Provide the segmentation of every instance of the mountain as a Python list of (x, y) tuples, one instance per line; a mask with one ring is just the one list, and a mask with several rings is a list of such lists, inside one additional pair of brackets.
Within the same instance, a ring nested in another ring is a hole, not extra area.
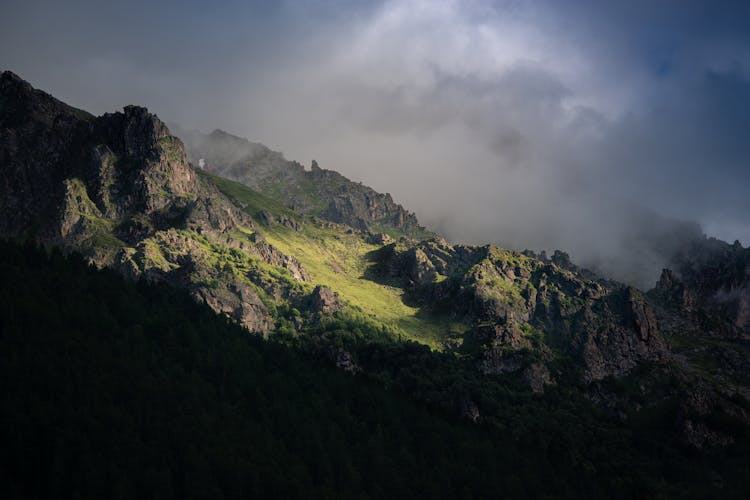
[[(517, 443), (498, 434), (488, 443), (485, 431), (459, 424), (371, 381), (345, 376), (339, 370), (302, 356), (278, 344), (263, 341), (192, 301), (188, 294), (168, 286), (131, 283), (112, 271), (96, 271), (83, 258), (0, 242), (0, 422), (0, 470), (2, 498), (172, 498), (211, 498), (236, 496), (258, 498), (329, 498), (334, 493), (343, 498), (408, 496), (412, 498), (456, 497), (469, 492), (476, 496), (497, 496), (510, 491), (552, 492), (551, 488), (520, 480), (525, 475), (539, 477), (532, 464), (541, 457), (541, 450), (527, 450), (519, 463)], [(577, 489), (565, 476), (564, 467), (554, 467), (543, 474), (550, 484), (563, 483)], [(472, 457), (486, 452), (495, 459), (476, 463)], [(398, 465), (387, 458), (399, 455)], [(430, 436), (442, 438), (428, 443)]]
[(220, 130), (215, 130), (209, 134), (180, 130), (177, 134), (186, 141), (186, 152), (193, 165), (202, 165), (205, 170), (216, 175), (238, 181), (265, 195), (279, 200), (300, 214), (315, 215), (330, 221), (345, 224), (361, 230), (398, 236), (403, 235), (422, 237), (431, 235), (419, 224), (415, 215), (394, 202), (390, 194), (381, 194), (368, 187), (350, 180), (337, 172), (320, 168), (314, 159), (310, 170), (306, 170), (300, 163), (286, 160), (281, 153), (273, 151), (261, 144), (252, 142)]
[[(537, 390), (553, 380), (546, 366), (556, 351), (580, 358), (585, 380), (626, 372), (641, 361), (665, 360), (669, 353), (650, 317), (654, 315), (637, 290), (580, 276), (554, 264), (495, 247), (454, 247), (439, 238), (393, 242), (385, 234), (379, 239), (355, 226), (344, 226), (290, 209), (241, 185), (205, 173), (188, 164), (183, 145), (154, 114), (135, 106), (94, 118), (37, 91), (13, 74), (3, 73), (1, 86), (4, 101), (2, 154), (4, 159), (3, 219), (0, 225), (7, 237), (31, 236), (35, 241), (81, 251), (101, 266), (110, 266), (133, 278), (141, 276), (187, 288), (196, 298), (264, 336), (282, 327), (297, 332), (318, 321), (316, 313), (358, 313), (395, 334), (437, 347), (472, 352), (480, 345), (484, 347), (482, 363), (487, 371), (530, 370), (537, 374), (532, 383)], [(289, 187), (277, 199), (284, 203), (300, 184), (289, 179), (304, 179), (302, 185), (319, 187), (318, 191), (306, 190), (297, 206), (321, 206), (336, 191), (340, 199), (356, 199), (362, 192), (372, 208), (385, 199), (385, 209), (407, 214), (388, 197), (350, 182), (336, 173), (319, 170), (308, 172), (265, 149), (219, 132), (208, 140), (209, 166), (227, 141), (242, 160), (227, 166), (244, 171), (242, 178), (259, 178), (256, 184)], [(518, 360), (519, 352), (528, 348), (538, 353), (540, 361)], [(271, 161), (245, 165), (249, 150)], [(404, 216), (393, 222), (392, 229), (412, 227), (395, 223), (416, 218)], [(206, 170), (224, 170), (219, 165)], [(327, 208), (327, 219), (335, 218)]]
[[(100, 266), (110, 266), (131, 277), (144, 276), (151, 280), (166, 281), (188, 288), (196, 297), (251, 329), (265, 334), (274, 326), (265, 301), (269, 295), (289, 296), (301, 293), (306, 274), (295, 259), (282, 254), (255, 235), (253, 220), (187, 163), (182, 144), (157, 117), (141, 107), (127, 106), (123, 112), (107, 114), (96, 118), (72, 108), (39, 91), (7, 71), (0, 78), (2, 140), (0, 144), (4, 181), (0, 193), (2, 208), (0, 226), (5, 237), (26, 238), (83, 252)], [(246, 274), (238, 276), (237, 269), (241, 267)]]
[(685, 487), (681, 474), (695, 482), (718, 476), (712, 487), (731, 496), (747, 467), (736, 459), (749, 449), (750, 416), (747, 338), (748, 249), (708, 239), (673, 256), (674, 271), (666, 271), (656, 289), (646, 293), (578, 267), (560, 250), (550, 257), (493, 246), (454, 245), (420, 227), (414, 216), (385, 196), (330, 171), (305, 169), (262, 146), (218, 132), (188, 140), (187, 151), (205, 167), (191, 165), (184, 145), (157, 116), (135, 105), (97, 118), (58, 101), (7, 71), (0, 78), (0, 236), (82, 254), (89, 262), (129, 279), (177, 289), (252, 333), (340, 368), (340, 372), (394, 389), (446, 416), (475, 424), (545, 455), (560, 460), (564, 449), (572, 465), (562, 473), (567, 480), (574, 475), (599, 492), (621, 483), (625, 497), (675, 493)]

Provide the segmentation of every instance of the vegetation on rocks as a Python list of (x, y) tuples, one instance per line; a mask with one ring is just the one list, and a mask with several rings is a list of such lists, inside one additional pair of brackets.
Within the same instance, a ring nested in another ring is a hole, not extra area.
[[(263, 341), (172, 287), (124, 281), (117, 273), (97, 270), (79, 257), (0, 243), (0, 421), (0, 474), (4, 498), (68, 497), (91, 498), (131, 497), (394, 498), (486, 498), (490, 497), (561, 498), (705, 497), (720, 492), (723, 498), (741, 498), (748, 468), (743, 451), (747, 434), (721, 454), (698, 456), (683, 453), (671, 440), (675, 420), (685, 414), (661, 388), (682, 384), (671, 371), (659, 371), (642, 393), (642, 373), (597, 384), (596, 395), (610, 402), (602, 406), (574, 387), (558, 386), (541, 395), (527, 392), (513, 378), (483, 376), (462, 360), (414, 343), (394, 342), (354, 317), (322, 320), (309, 338), (331, 335), (348, 348), (358, 339), (357, 364), (367, 370), (350, 375), (283, 343)], [(722, 421), (743, 430), (737, 418), (725, 413)], [(461, 421), (449, 416), (448, 407), (466, 416)], [(638, 398), (640, 410), (624, 402)], [(623, 414), (632, 415), (624, 426)]]
[[(496, 247), (452, 244), (420, 227), (414, 217), (390, 198), (315, 165), (310, 171), (261, 146), (216, 131), (188, 149), (209, 159), (208, 172), (191, 167), (182, 142), (154, 115), (135, 105), (95, 118), (78, 112), (7, 72), (0, 75), (0, 237), (84, 255), (88, 263), (124, 276), (88, 269), (78, 258), (7, 246), (3, 343), (8, 379), (23, 388), (22, 370), (41, 372), (30, 393), (6, 392), (4, 420), (29, 437), (35, 424), (57, 448), (43, 440), (24, 453), (22, 439), (12, 441), (4, 463), (27, 480), (30, 465), (49, 455), (42, 468), (59, 489), (89, 496), (127, 496), (154, 488), (165, 496), (247, 495), (292, 497), (312, 491), (322, 497), (382, 497), (431, 492), (429, 496), (612, 496), (672, 496), (688, 487), (698, 496), (717, 490), (728, 496), (741, 493), (750, 424), (747, 353), (749, 250), (709, 240), (675, 257), (675, 271), (666, 270), (656, 289), (646, 294), (575, 266), (563, 251), (547, 256)], [(62, 373), (58, 393), (70, 395), (84, 378), (91, 398), (77, 399), (73, 406), (40, 388), (52, 373)], [(154, 411), (155, 423), (142, 420), (150, 401), (172, 401)], [(39, 493), (22, 480), (10, 483), (18, 496)], [(28, 408), (37, 420), (28, 426), (13, 408)], [(128, 374), (134, 376), (142, 393), (123, 386)], [(82, 420), (75, 405), (96, 413), (94, 420)], [(107, 424), (124, 433), (122, 442), (101, 428)], [(143, 462), (143, 454), (183, 457)], [(160, 425), (175, 418), (179, 422), (171, 435)], [(52, 347), (33, 357), (34, 347), (49, 341)], [(302, 407), (318, 418), (301, 424)], [(409, 423), (390, 437), (389, 430), (405, 418)], [(110, 373), (100, 361), (121, 359)], [(390, 475), (400, 475), (391, 488), (382, 486)], [(186, 438), (197, 430), (199, 439), (193, 448)], [(284, 484), (281, 463), (293, 479)], [(87, 324), (81, 311), (94, 307)], [(11, 290), (25, 282), (17, 299)]]

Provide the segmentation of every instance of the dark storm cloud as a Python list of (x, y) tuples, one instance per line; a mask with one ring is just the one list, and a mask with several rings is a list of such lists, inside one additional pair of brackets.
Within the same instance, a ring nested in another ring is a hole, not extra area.
[(159, 3), (43, 2), (5, 2), (0, 23), (0, 63), (64, 99), (99, 113), (131, 103), (146, 104), (166, 119), (207, 130), (218, 126), (282, 150), (292, 159), (317, 158), (322, 165), (387, 191), (449, 237), (472, 242), (494, 241), (520, 248), (565, 248), (578, 260), (646, 286), (664, 262), (651, 243), (655, 232), (670, 232), (657, 216), (697, 221), (711, 234), (750, 243), (750, 139), (750, 6), (745, 2), (452, 1)]

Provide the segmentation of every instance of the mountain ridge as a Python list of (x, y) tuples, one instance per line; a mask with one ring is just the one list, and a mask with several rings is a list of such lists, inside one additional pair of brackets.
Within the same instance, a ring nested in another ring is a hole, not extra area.
[(177, 134), (185, 138), (188, 158), (195, 165), (203, 164), (203, 168), (214, 174), (241, 182), (251, 188), (264, 194), (283, 201), (288, 207), (302, 214), (319, 216), (333, 222), (346, 224), (360, 230), (378, 233), (389, 233), (393, 236), (429, 237), (433, 234), (420, 225), (415, 215), (394, 202), (389, 193), (382, 194), (360, 183), (354, 182), (335, 171), (322, 169), (314, 159), (309, 170), (296, 161), (286, 160), (280, 152), (273, 151), (265, 146), (217, 129), (208, 134), (178, 129)]
[[(128, 276), (167, 281), (188, 288), (196, 298), (264, 336), (277, 329), (279, 304), (289, 308), (296, 331), (316, 322), (316, 309), (327, 314), (346, 309), (409, 338), (480, 357), (485, 372), (530, 370), (539, 373), (538, 380), (553, 383), (547, 365), (555, 356), (549, 346), (556, 345), (585, 364), (584, 379), (591, 380), (624, 373), (644, 360), (667, 360), (668, 350), (650, 317), (654, 314), (640, 294), (616, 284), (598, 281), (535, 258), (495, 247), (455, 247), (438, 237), (427, 240), (373, 240), (373, 233), (354, 226), (337, 226), (327, 208), (324, 213), (329, 221), (294, 210), (287, 215), (271, 213), (267, 206), (250, 209), (256, 193), (198, 173), (188, 162), (183, 145), (158, 118), (144, 108), (128, 106), (121, 112), (83, 119), (50, 96), (36, 94), (16, 77), (3, 74), (3, 89), (22, 87), (20, 100), (51, 111), (42, 116), (11, 108), (5, 112), (16, 125), (1, 144), (4, 156), (11, 159), (9, 180), (24, 179), (25, 151), (14, 148), (13, 136), (21, 135), (39, 143), (49, 124), (63, 123), (63, 139), (50, 145), (62, 151), (42, 167), (56, 172), (58, 185), (45, 186), (48, 191), (34, 192), (26, 206), (7, 206), (6, 215), (30, 206), (38, 208), (35, 217), (53, 221), (35, 232), (39, 241), (88, 252), (95, 263), (116, 268)], [(301, 174), (323, 183), (323, 203), (329, 202), (329, 178), (344, 183), (336, 192), (349, 193), (355, 184), (336, 173), (317, 169), (306, 172), (300, 165), (286, 162), (292, 179)], [(248, 170), (254, 172), (267, 167), (273, 178), (287, 176), (276, 162), (282, 155), (226, 134), (216, 133), (219, 137), (271, 155), (271, 164)], [(6, 219), (9, 237), (29, 228)], [(362, 187), (365, 198), (391, 201), (390, 197)], [(537, 361), (517, 353), (525, 349), (536, 353)], [(390, 276), (377, 272), (378, 267), (388, 267)], [(458, 335), (442, 333), (452, 329), (459, 324)], [(544, 382), (532, 382), (536, 390), (543, 390)], [(26, 192), (8, 185), (5, 192)], [(484, 345), (481, 357), (473, 346)], [(577, 330), (588, 332), (577, 341)], [(396, 214), (407, 213), (397, 205)]]
[[(725, 263), (715, 269), (713, 256), (686, 262), (648, 294), (575, 267), (562, 251), (550, 257), (494, 246), (453, 245), (438, 236), (400, 224), (403, 207), (390, 209), (393, 200), (322, 169), (308, 171), (272, 152), (264, 189), (259, 191), (190, 164), (183, 144), (156, 116), (135, 105), (96, 118), (63, 104), (7, 72), (0, 75), (0, 201), (0, 234), (5, 239), (28, 240), (81, 253), (98, 266), (111, 268), (132, 279), (166, 283), (187, 290), (193, 298), (257, 334), (298, 346), (348, 371), (403, 385), (404, 389), (474, 422), (495, 422), (498, 409), (481, 385), (514, 384), (539, 397), (560, 391), (580, 391), (607, 412), (630, 414), (630, 408), (674, 408), (675, 438), (697, 449), (714, 449), (741, 442), (750, 419), (746, 406), (749, 367), (741, 359), (747, 350), (747, 248), (715, 244)], [(331, 212), (331, 194), (345, 199), (362, 195), (384, 200), (386, 219), (360, 217), (357, 210)], [(426, 366), (396, 363), (372, 347), (385, 340), (404, 343), (405, 359), (427, 359)], [(322, 182), (320, 190), (270, 190), (275, 178), (287, 183), (303, 174), (307, 183)], [(710, 340), (700, 319), (708, 315), (735, 329), (722, 329), (718, 341)], [(731, 370), (708, 370), (705, 363), (732, 356)], [(258, 172), (264, 165), (247, 170), (245, 154), (216, 170), (239, 166), (243, 172)], [(718, 412), (737, 424), (726, 430), (713, 417)], [(391, 223), (392, 238), (374, 222)], [(344, 186), (341, 192), (330, 187), (330, 177)], [(714, 301), (724, 291), (737, 299)], [(477, 384), (470, 387), (458, 384), (463, 377)], [(455, 384), (460, 388), (448, 397), (443, 393)], [(302, 192), (297, 211), (291, 202)], [(290, 166), (292, 174), (279, 173), (282, 166)], [(617, 385), (638, 384), (634, 391)]]

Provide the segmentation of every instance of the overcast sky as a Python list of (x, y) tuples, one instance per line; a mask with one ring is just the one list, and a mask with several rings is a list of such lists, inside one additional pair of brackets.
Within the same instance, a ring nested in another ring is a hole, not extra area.
[(168, 121), (208, 132), (217, 127), (283, 151), (286, 157), (307, 164), (312, 160), (392, 195), (429, 225), (457, 241), (498, 242), (518, 248), (563, 248), (585, 260), (593, 254), (612, 259), (629, 252), (634, 224), (648, 223), (647, 209), (667, 217), (698, 221), (710, 235), (750, 242), (750, 2), (694, 1), (459, 1), (141, 2), (51, 2), (3, 0), (0, 21), (0, 64), (65, 101), (98, 114), (133, 103), (145, 105)]

